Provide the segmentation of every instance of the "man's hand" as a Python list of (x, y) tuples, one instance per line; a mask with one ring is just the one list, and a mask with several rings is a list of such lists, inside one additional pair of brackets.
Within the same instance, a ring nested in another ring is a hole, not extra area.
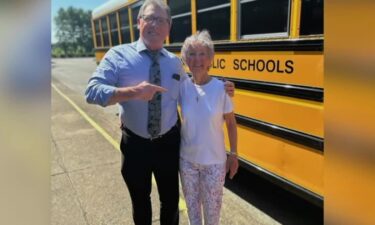
[(145, 81), (144, 81), (136, 86), (135, 85), (136, 94), (135, 98), (138, 99), (148, 101), (152, 99), (156, 92), (165, 92), (168, 90), (164, 88), (163, 87), (151, 84)]
[(137, 99), (140, 100), (148, 101), (152, 99), (156, 92), (165, 92), (168, 90), (164, 88), (163, 87), (151, 84), (145, 81), (144, 81), (135, 86), (116, 88), (114, 95), (112, 96), (107, 105), (111, 105), (120, 102)]
[(235, 96), (234, 95), (234, 93), (235, 87), (233, 82), (226, 80), (225, 81), (225, 85), (224, 83), (226, 93), (231, 97)]

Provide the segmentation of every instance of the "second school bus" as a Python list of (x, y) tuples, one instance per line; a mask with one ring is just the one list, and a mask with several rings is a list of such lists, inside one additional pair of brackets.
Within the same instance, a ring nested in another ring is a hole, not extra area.
[[(185, 38), (198, 30), (206, 29), (210, 31), (215, 46), (215, 55), (212, 67), (209, 72), (211, 76), (229, 80), (235, 83), (236, 89), (234, 100), (236, 118), (238, 123), (238, 148), (239, 158), (242, 166), (318, 205), (323, 206), (324, 192), (323, 174), (324, 166), (324, 140), (323, 117), (324, 104), (323, 43), (323, 0), (218, 0), (214, 1), (200, 0), (167, 0), (167, 4), (171, 7), (172, 23), (171, 32), (164, 47), (178, 56)], [(136, 41), (139, 37), (137, 26), (137, 16), (143, 1), (112, 0), (95, 9), (92, 14), (92, 25), (96, 59), (98, 63), (109, 48), (116, 45)]]

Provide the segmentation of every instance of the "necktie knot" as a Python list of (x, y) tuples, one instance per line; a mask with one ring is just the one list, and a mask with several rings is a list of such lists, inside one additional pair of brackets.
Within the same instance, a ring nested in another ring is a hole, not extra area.
[(159, 51), (148, 51), (148, 54), (153, 62), (158, 62), (159, 58)]

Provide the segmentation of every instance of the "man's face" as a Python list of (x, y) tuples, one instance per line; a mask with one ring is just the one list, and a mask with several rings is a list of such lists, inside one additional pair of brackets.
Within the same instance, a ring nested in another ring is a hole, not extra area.
[(138, 25), (140, 33), (140, 36), (147, 47), (151, 50), (157, 50), (163, 48), (163, 43), (168, 35), (170, 30), (170, 25), (167, 14), (164, 10), (158, 7), (152, 6), (154, 5), (150, 5), (145, 8), (143, 15), (138, 20)]

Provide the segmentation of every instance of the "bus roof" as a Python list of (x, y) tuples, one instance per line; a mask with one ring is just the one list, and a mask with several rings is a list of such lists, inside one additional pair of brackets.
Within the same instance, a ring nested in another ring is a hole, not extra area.
[(97, 19), (97, 18), (107, 14), (116, 10), (126, 5), (130, 2), (137, 2), (133, 0), (110, 0), (105, 3), (99, 6), (92, 11), (92, 19)]

